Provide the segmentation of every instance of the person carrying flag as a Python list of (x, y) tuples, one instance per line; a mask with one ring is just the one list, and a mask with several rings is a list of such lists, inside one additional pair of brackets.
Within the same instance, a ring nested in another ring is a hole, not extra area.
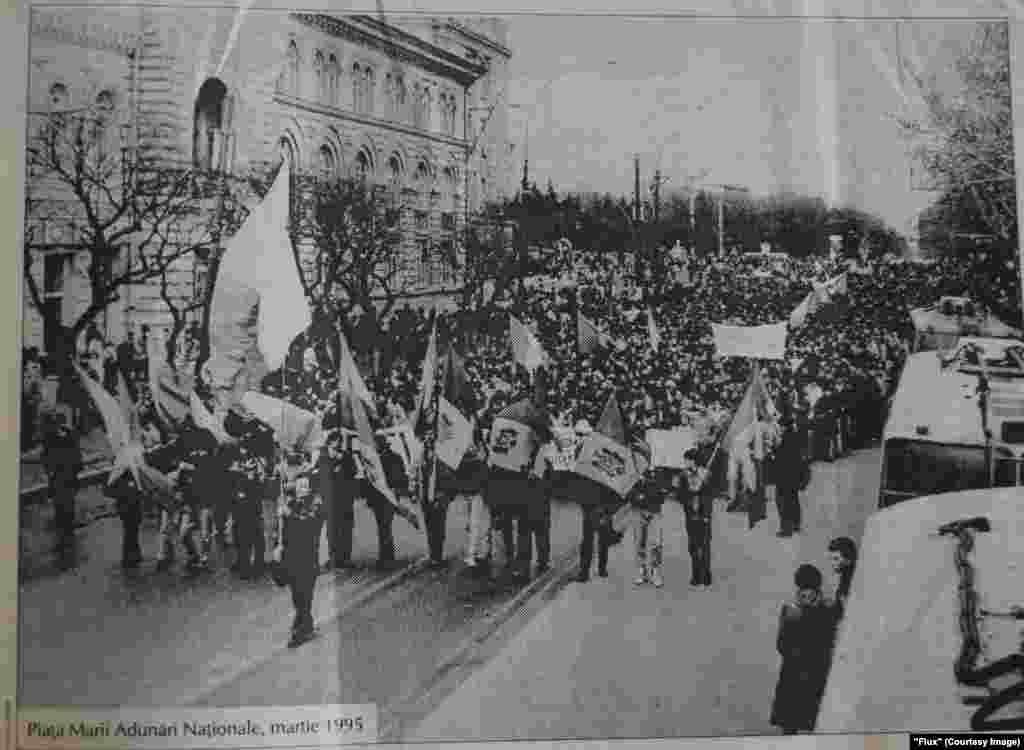
[(633, 584), (640, 586), (649, 583), (658, 588), (665, 586), (662, 573), (663, 559), (663, 546), (662, 509), (664, 497), (655, 479), (654, 470), (649, 468), (628, 496), (629, 504), (638, 518), (633, 528), (636, 562), (639, 573)]
[[(489, 507), (482, 493), (478, 493), (473, 496), (470, 509), (469, 536), (467, 547), (467, 567), (470, 573), (484, 577), (489, 577), (492, 560), (492, 521)], [(499, 391), (492, 395), (490, 402), (482, 412), (478, 421), (476, 435), (476, 447), (481, 459), (486, 462), (487, 458), (487, 446), (495, 416), (507, 407), (507, 397), (503, 392)]]
[(263, 524), (263, 497), (266, 492), (275, 450), (273, 432), (255, 419), (243, 417), (234, 411), (230, 411), (225, 421), (225, 431), (238, 442), (225, 447), (225, 461), (229, 472), (232, 491), (235, 543), (238, 557), (232, 569), (243, 580), (251, 580), (262, 576), (265, 563), (265, 538)]

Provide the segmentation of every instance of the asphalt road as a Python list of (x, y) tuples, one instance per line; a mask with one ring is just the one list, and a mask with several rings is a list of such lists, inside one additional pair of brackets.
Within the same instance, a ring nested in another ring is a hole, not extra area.
[[(415, 697), (419, 686), (429, 684), (443, 656), (478, 634), (482, 625), (518, 593), (517, 586), (471, 580), (461, 569), (466, 540), (467, 507), (463, 500), (450, 506), (446, 555), (454, 561), (449, 570), (379, 571), (374, 568), (376, 529), (372, 514), (358, 503), (353, 569), (320, 575), (313, 614), (321, 624), (321, 637), (297, 650), (285, 650), (292, 614), (289, 592), (267, 581), (240, 582), (227, 571), (233, 551), (215, 551), (212, 572), (193, 578), (179, 571), (155, 572), (156, 524), (149, 520), (144, 527), (142, 543), (148, 558), (138, 572), (123, 572), (119, 567), (120, 524), (115, 518), (94, 522), (79, 532), (80, 566), (63, 574), (42, 562), (20, 589), (20, 697), (26, 705), (137, 706), (188, 704), (211, 706), (370, 702), (382, 705)], [(553, 556), (573, 552), (579, 536), (577, 508), (556, 502), (553, 514)], [(410, 565), (426, 555), (425, 535), (396, 517), (394, 525), (399, 561)]]

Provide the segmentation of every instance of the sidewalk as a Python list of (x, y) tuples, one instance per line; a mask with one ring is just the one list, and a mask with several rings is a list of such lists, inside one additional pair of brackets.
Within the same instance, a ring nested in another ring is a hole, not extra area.
[(859, 541), (866, 516), (874, 510), (877, 496), (877, 449), (815, 466), (811, 485), (803, 495), (804, 533), (789, 540), (778, 539), (775, 511), (752, 531), (746, 529), (746, 517), (717, 510), (712, 545), (713, 589), (692, 591), (688, 585), (690, 571), (681, 509), (672, 502), (665, 506), (665, 588), (636, 587), (630, 539), (613, 549), (608, 579), (570, 585), (496, 656), (468, 679), (402, 741), (534, 740), (778, 734), (768, 721), (779, 666), (775, 643), (780, 605), (792, 594), (792, 576), (797, 565), (808, 561), (827, 571), (827, 544), (833, 536), (848, 535)]

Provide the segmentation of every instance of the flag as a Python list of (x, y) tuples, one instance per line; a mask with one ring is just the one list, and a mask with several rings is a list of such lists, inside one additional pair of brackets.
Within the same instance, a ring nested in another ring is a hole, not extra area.
[(681, 427), (669, 430), (659, 429), (647, 429), (645, 436), (645, 441), (651, 449), (651, 465), (655, 467), (662, 467), (680, 469), (684, 468), (683, 459), (686, 452), (698, 445), (698, 435), (696, 429), (685, 427)]
[(282, 366), (292, 340), (311, 324), (311, 316), (287, 228), (290, 209), (290, 171), (286, 160), (266, 196), (247, 218), (239, 230), (229, 241), (219, 268), (211, 302), (210, 325), (211, 358), (208, 367), (211, 385), (220, 398), (233, 403), (240, 399), (243, 393), (256, 387), (265, 374)]
[(196, 426), (211, 433), (219, 443), (224, 444), (233, 442), (233, 440), (227, 433), (222, 422), (210, 412), (202, 402), (197, 393), (193, 390), (190, 394), (190, 413), (193, 421)]
[(796, 329), (801, 327), (805, 324), (806, 320), (810, 313), (811, 303), (814, 297), (814, 293), (809, 293), (799, 305), (792, 311), (789, 321), (790, 329)]
[(602, 415), (594, 431), (584, 440), (574, 468), (575, 473), (602, 484), (624, 498), (640, 479), (650, 463), (649, 450), (633, 445), (614, 393), (609, 398)]
[(750, 452), (750, 443), (756, 440), (771, 440), (771, 434), (752, 435), (751, 431), (754, 425), (759, 419), (770, 424), (773, 433), (778, 421), (779, 413), (765, 386), (760, 368), (755, 368), (746, 392), (734, 415), (729, 427), (722, 439), (722, 447), (729, 456), (729, 474), (732, 479), (740, 466), (745, 467), (743, 472), (748, 488), (755, 489), (751, 486), (754, 476), (751, 462), (753, 457)]
[(115, 456), (123, 450), (132, 440), (130, 424), (120, 404), (102, 385), (91, 377), (77, 365), (73, 365), (85, 388), (98, 410), (102, 419), (108, 441)]
[(453, 470), (457, 470), (464, 456), (471, 446), (473, 437), (473, 424), (447, 399), (443, 397), (439, 398), (438, 428), (437, 440), (435, 445), (437, 458)]
[(316, 414), (280, 399), (249, 390), (242, 398), (242, 406), (255, 417), (273, 430), (278, 444), (284, 448), (303, 451), (311, 453), (319, 445), (322, 435), (322, 429), (320, 419)]
[(344, 334), (339, 330), (340, 349), (341, 353), (339, 367), (339, 388), (344, 391), (350, 392), (372, 409), (377, 408), (372, 395), (361, 376)]
[(577, 314), (577, 340), (579, 353), (584, 354), (589, 354), (599, 348), (604, 347), (611, 347), (613, 343), (612, 338), (606, 334), (594, 323), (581, 314)]
[(523, 399), (512, 404), (497, 415), (492, 425), (489, 442), (489, 465), (515, 472), (520, 472), (531, 468), (531, 460), (537, 447), (548, 440), (551, 436), (547, 412), (529, 399)]
[(547, 355), (539, 341), (532, 331), (514, 316), (510, 316), (510, 342), (512, 347), (514, 360), (522, 365), (531, 374), (539, 367), (544, 365), (547, 360)]
[(457, 470), (464, 456), (472, 444), (474, 427), (471, 418), (475, 411), (476, 403), (475, 395), (466, 373), (463, 359), (451, 345), (442, 363), (441, 372), (442, 384), (438, 407), (437, 437), (435, 447), (437, 457), (453, 470)]
[(651, 349), (656, 352), (659, 348), (661, 343), (661, 336), (654, 318), (652, 308), (648, 308), (647, 312), (648, 324), (648, 329)]
[(113, 465), (108, 475), (107, 486), (117, 481), (126, 471), (130, 472), (139, 490), (151, 495), (156, 495), (169, 501), (173, 499), (174, 493), (173, 483), (167, 476), (145, 463), (145, 453), (142, 445), (131, 433), (130, 425), (118, 401), (97, 382), (76, 365), (73, 366), (100, 414), (103, 421), (107, 438), (115, 457)]
[(721, 357), (737, 357), (778, 360), (784, 357), (786, 338), (786, 322), (757, 326), (739, 326), (712, 324), (717, 355)]
[(381, 495), (391, 503), (397, 513), (416, 528), (420, 528), (419, 520), (414, 510), (398, 500), (388, 484), (376, 445), (375, 439), (364, 404), (350, 393), (343, 392), (339, 395), (343, 402), (342, 413), (351, 417), (351, 421), (345, 419), (343, 426), (354, 433), (352, 444), (355, 459), (359, 464), (366, 479)]
[(421, 423), (429, 414), (432, 404), (438, 368), (437, 325), (435, 319), (428, 342), (427, 350), (423, 361), (417, 405), (412, 418), (411, 423), (415, 429), (423, 429)]
[(161, 418), (171, 425), (180, 425), (191, 412), (190, 393), (194, 387), (193, 378), (180, 375), (165, 365), (159, 367), (151, 359), (150, 370), (150, 387), (154, 406)]

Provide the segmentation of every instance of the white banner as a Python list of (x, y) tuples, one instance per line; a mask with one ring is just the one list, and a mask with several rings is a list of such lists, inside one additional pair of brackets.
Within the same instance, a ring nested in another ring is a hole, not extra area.
[(686, 428), (678, 428), (670, 430), (648, 429), (644, 438), (651, 449), (651, 465), (656, 468), (672, 468), (679, 469), (683, 468), (683, 457), (686, 452), (697, 445), (697, 434), (694, 429)]
[(128, 747), (138, 750), (159, 749), (190, 750), (194, 748), (267, 748), (312, 746), (335, 747), (349, 744), (377, 742), (378, 738), (378, 718), (376, 705), (327, 705), (280, 707), (214, 708), (125, 708), (103, 709), (73, 708), (18, 708), (18, 747), (24, 750), (38, 750)]
[(778, 360), (784, 359), (787, 328), (786, 322), (776, 324), (757, 326), (736, 326), (712, 324), (716, 350), (719, 357), (739, 357)]

